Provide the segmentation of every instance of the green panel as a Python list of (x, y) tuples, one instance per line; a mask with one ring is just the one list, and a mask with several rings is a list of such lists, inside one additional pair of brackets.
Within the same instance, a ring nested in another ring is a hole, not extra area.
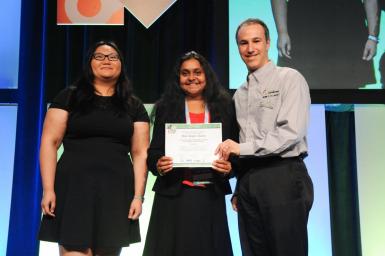
[(385, 135), (385, 105), (360, 105), (355, 107), (356, 144), (357, 158), (357, 167), (359, 200), (361, 232), (362, 255), (367, 256), (381, 256), (385, 255), (385, 205), (384, 201), (385, 189), (385, 157), (384, 153)]

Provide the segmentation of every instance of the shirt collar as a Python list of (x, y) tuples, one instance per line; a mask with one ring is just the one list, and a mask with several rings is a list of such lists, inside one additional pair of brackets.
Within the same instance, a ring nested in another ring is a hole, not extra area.
[(269, 73), (271, 73), (276, 66), (275, 65), (270, 59), (269, 62), (265, 64), (265, 65), (251, 73), (249, 73), (247, 78), (247, 82), (249, 82), (249, 80), (253, 78), (258, 82), (263, 82), (268, 76), (269, 78)]

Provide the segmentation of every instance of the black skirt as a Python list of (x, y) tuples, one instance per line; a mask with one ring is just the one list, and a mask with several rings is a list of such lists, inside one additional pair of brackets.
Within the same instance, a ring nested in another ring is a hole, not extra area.
[(143, 256), (194, 256), (198, 255), (203, 256), (231, 256), (233, 255), (227, 220), (225, 200), (225, 196), (217, 194), (212, 184), (205, 188), (200, 188), (183, 186), (181, 193), (176, 196), (165, 196), (156, 194), (155, 197), (144, 249)]

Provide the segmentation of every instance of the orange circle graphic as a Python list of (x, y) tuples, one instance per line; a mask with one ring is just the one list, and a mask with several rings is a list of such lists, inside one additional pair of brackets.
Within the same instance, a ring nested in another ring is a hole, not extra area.
[(112, 15), (107, 21), (107, 24), (115, 24), (124, 25), (124, 10), (123, 8), (119, 10), (118, 10), (114, 13)]
[(80, 14), (87, 17), (91, 17), (95, 16), (100, 12), (101, 8), (101, 1), (99, 0), (78, 0), (77, 7)]
[(71, 24), (72, 22), (68, 17), (65, 10), (65, 0), (58, 0), (57, 5), (57, 24)]

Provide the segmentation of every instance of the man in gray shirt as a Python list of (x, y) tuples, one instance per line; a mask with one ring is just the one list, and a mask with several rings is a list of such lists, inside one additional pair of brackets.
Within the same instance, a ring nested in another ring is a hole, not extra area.
[(313, 202), (313, 186), (305, 165), (303, 159), (307, 154), (307, 141), (306, 136), (309, 117), (310, 101), (309, 88), (303, 76), (296, 70), (284, 67), (277, 67), (268, 57), (268, 50), (270, 46), (269, 31), (265, 23), (258, 19), (248, 19), (240, 24), (236, 33), (236, 38), (240, 55), (247, 67), (249, 72), (247, 80), (236, 92), (234, 96), (237, 118), (240, 130), (239, 143), (230, 140), (226, 140), (218, 146), (217, 153), (226, 159), (232, 154), (239, 155), (240, 163), (237, 185), (233, 200), (233, 208), (238, 211), (238, 216), (242, 251), (244, 256), (308, 256), (307, 227), (308, 215)]

